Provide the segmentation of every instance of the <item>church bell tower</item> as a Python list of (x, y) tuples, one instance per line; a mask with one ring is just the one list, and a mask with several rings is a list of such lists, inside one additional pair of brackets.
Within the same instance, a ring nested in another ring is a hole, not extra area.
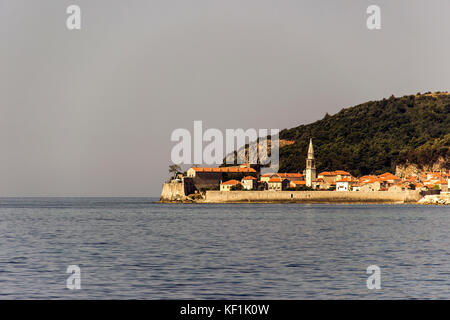
[(313, 181), (316, 180), (316, 170), (314, 154), (312, 139), (310, 139), (310, 140), (306, 162), (306, 168), (305, 172), (306, 178), (306, 186), (311, 187), (313, 187)]

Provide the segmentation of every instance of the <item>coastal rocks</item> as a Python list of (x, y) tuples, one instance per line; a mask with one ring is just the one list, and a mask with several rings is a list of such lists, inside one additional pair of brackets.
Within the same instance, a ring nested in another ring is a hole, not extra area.
[(202, 203), (205, 201), (204, 200), (203, 196), (199, 194), (194, 194), (196, 195), (191, 195), (183, 197), (173, 197), (169, 199), (167, 198), (161, 198), (160, 201), (162, 203)]
[(450, 193), (444, 193), (446, 194), (434, 195), (427, 195), (418, 201), (419, 204), (423, 204), (440, 205), (450, 205)]

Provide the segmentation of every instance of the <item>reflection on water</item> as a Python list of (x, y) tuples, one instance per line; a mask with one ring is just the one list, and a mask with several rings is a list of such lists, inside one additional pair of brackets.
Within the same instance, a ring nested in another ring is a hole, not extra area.
[[(318, 299), (356, 298), (361, 299), (432, 298), (450, 298), (450, 212), (449, 207), (404, 205), (326, 205), (282, 204), (176, 205), (155, 203), (156, 199), (130, 198), (2, 198), (0, 202), (0, 299), (34, 298), (95, 299)], [(366, 286), (366, 267), (377, 264), (381, 269), (381, 290), (368, 290)], [(68, 265), (78, 265), (81, 269), (81, 290), (67, 290), (66, 284)]]

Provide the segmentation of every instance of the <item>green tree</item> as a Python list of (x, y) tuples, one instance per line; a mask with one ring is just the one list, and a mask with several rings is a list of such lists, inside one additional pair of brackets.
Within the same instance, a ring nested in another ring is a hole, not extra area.
[(368, 102), (352, 107), (343, 109), (337, 113), (310, 124), (280, 131), (280, 139), (295, 140), (294, 144), (285, 146), (280, 149), (280, 172), (300, 172), (305, 168), (309, 139), (313, 138), (317, 168), (318, 172), (335, 170), (340, 169), (348, 171), (354, 175), (379, 174), (389, 171), (394, 172), (396, 165), (410, 163), (417, 164), (422, 167), (431, 165), (443, 159), (442, 167), (450, 167), (450, 93), (435, 93), (431, 95), (412, 95)]
[(175, 178), (177, 174), (181, 171), (181, 167), (179, 165), (173, 164), (174, 165), (169, 165), (169, 172), (173, 178)]

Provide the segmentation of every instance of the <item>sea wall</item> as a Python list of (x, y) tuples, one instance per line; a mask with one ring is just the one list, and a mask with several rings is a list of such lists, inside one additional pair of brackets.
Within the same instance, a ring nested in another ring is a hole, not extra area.
[(176, 202), (193, 201), (193, 199), (188, 196), (194, 194), (196, 189), (192, 178), (188, 177), (185, 177), (181, 179), (174, 179), (169, 182), (163, 184), (160, 200), (162, 202)]
[(180, 201), (184, 201), (186, 198), (185, 190), (185, 186), (184, 182), (182, 182), (176, 183), (172, 182), (170, 183), (164, 183), (162, 189), (160, 201), (165, 202)]
[(400, 203), (417, 202), (421, 197), (418, 191), (401, 191), (397, 192), (379, 191), (361, 192), (363, 191), (350, 191), (346, 192), (334, 191), (229, 191), (207, 191), (205, 196), (204, 203), (261, 202), (305, 202), (309, 203), (320, 202), (329, 203), (327, 202), (354, 203)]

